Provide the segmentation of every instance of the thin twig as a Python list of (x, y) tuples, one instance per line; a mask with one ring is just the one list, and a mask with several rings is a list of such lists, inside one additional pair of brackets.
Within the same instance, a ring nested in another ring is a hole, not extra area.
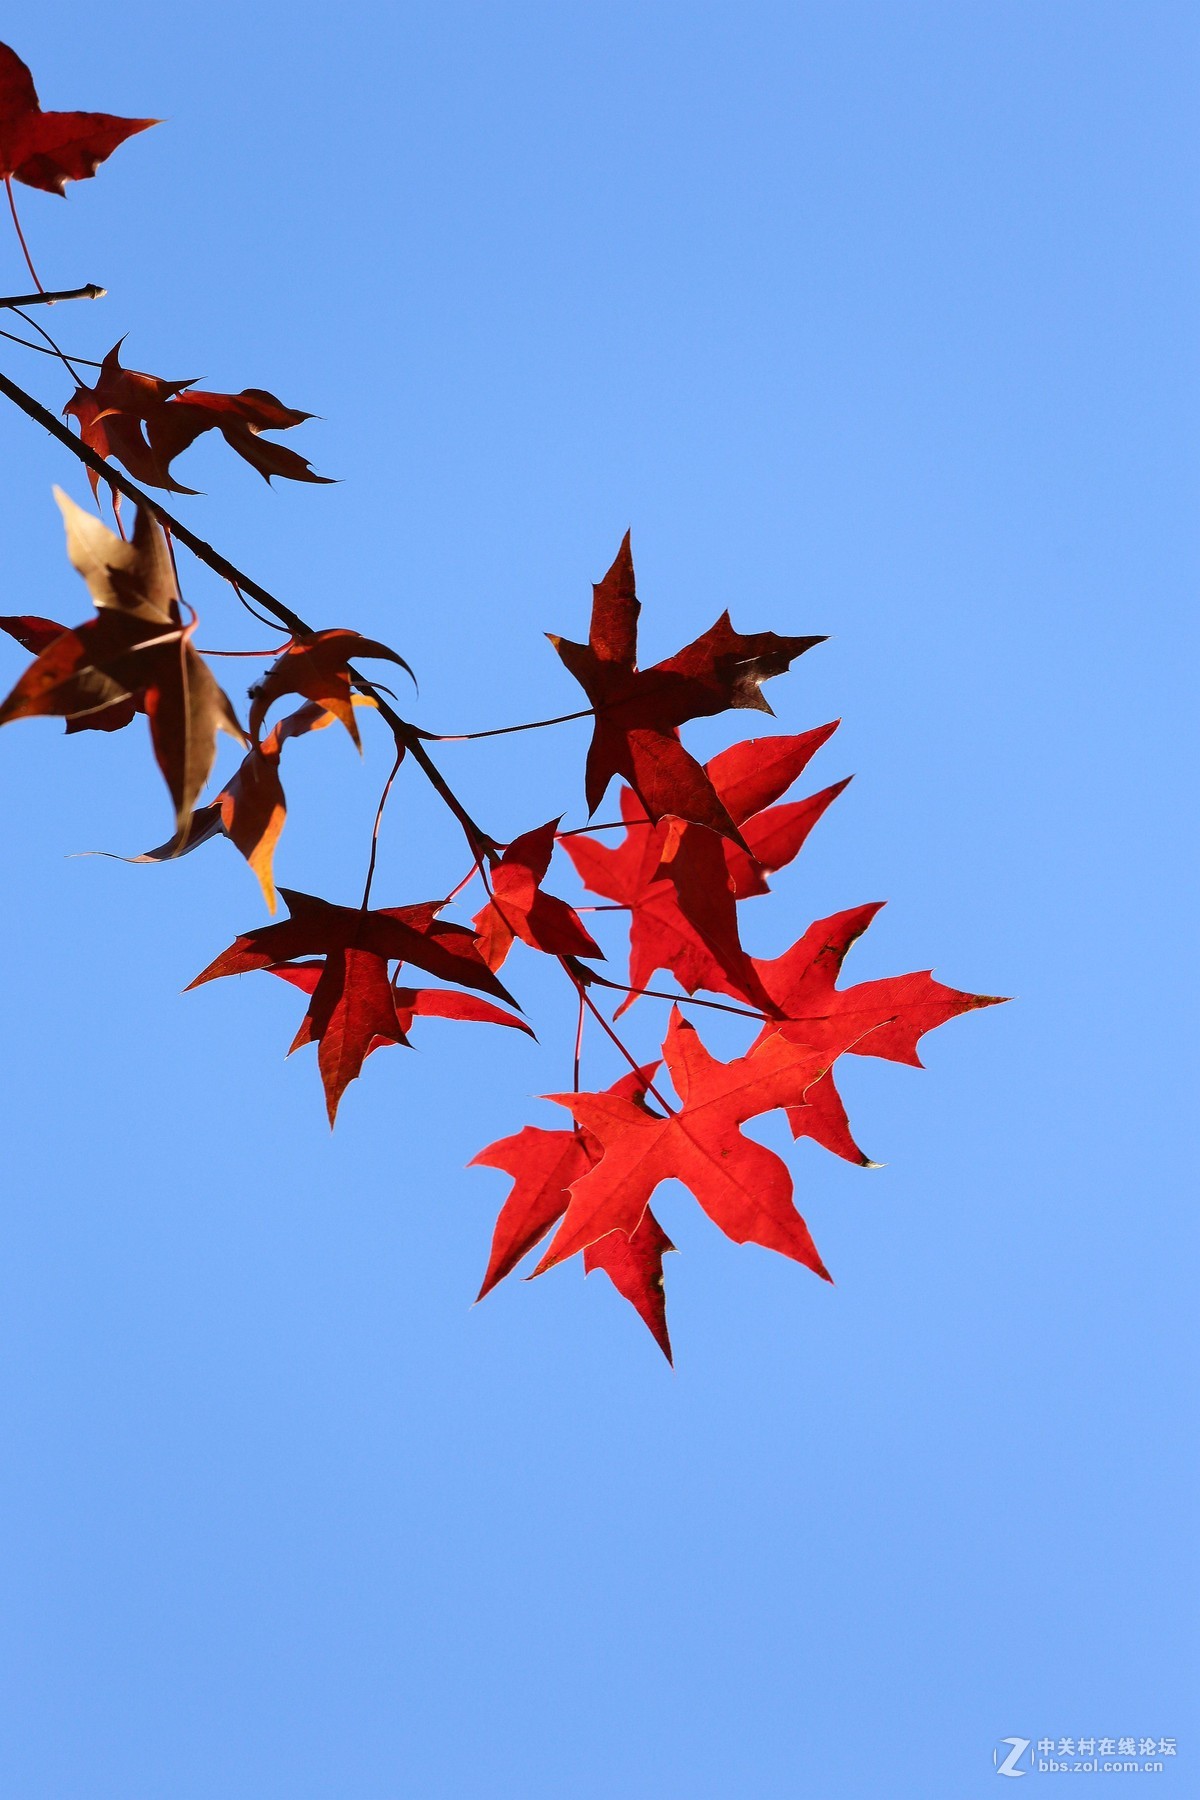
[(473, 741), (553, 726), (562, 723), (594, 716), (594, 709), (589, 708), (556, 717), (504, 727), (462, 734), (439, 734), (420, 729), (417, 734), (426, 741), (449, 742)]
[(0, 297), (0, 308), (15, 308), (33, 305), (52, 305), (60, 302), (80, 299), (95, 300), (106, 296), (107, 289), (97, 284), (90, 283), (78, 288), (48, 292), (40, 289), (37, 293), (10, 297)]
[(238, 658), (247, 658), (260, 659), (273, 658), (278, 655), (278, 647), (262, 651), (238, 650), (221, 650), (197, 646), (198, 653), (207, 657)]
[[(639, 997), (661, 998), (678, 1005), (694, 1005), (722, 1011), (754, 1019), (760, 1022), (771, 1022), (775, 1016), (721, 1002), (697, 999), (692, 996), (668, 993), (664, 991), (633, 987), (612, 980), (592, 970), (592, 979), (595, 984)], [(580, 911), (602, 910), (597, 908), (579, 908)]]
[(573, 1072), (573, 1092), (580, 1092), (581, 1061), (585, 1016), (584, 991), (582, 984), (578, 984), (579, 1008), (574, 1047)]
[[(0, 336), (20, 346), (41, 354), (61, 356), (65, 353), (31, 341), (11, 332), (0, 330)], [(102, 362), (71, 353), (70, 360), (74, 363), (93, 368), (99, 369), (103, 367)], [(34, 321), (26, 321), (32, 325)]]
[(643, 1082), (647, 1092), (653, 1094), (668, 1116), (675, 1116), (675, 1110), (650, 1080), (643, 1075), (639, 1064), (587, 993), (582, 982), (573, 973), (572, 978), (585, 1004), (633, 1070)]
[(372, 834), (370, 856), (361, 905), (361, 910), (365, 912), (368, 906), (375, 869), (380, 831), (384, 812), (391, 790), (405, 754), (405, 746), (399, 743), (395, 760), (382, 791), (375, 818)]

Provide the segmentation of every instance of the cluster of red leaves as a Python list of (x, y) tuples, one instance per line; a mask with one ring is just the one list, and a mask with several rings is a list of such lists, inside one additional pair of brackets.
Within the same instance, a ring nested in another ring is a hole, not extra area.
[[(279, 771), (284, 744), (339, 720), (361, 750), (355, 707), (375, 705), (393, 728), (395, 764), (376, 818), (363, 900), (349, 907), (283, 888), (288, 918), (244, 932), (190, 983), (264, 970), (298, 988), (308, 1003), (290, 1048), (315, 1043), (329, 1123), (369, 1054), (383, 1045), (406, 1046), (418, 1017), (491, 1024), (533, 1034), (497, 973), (517, 942), (556, 961), (579, 996), (574, 1089), (548, 1096), (572, 1121), (558, 1131), (529, 1126), (481, 1151), (473, 1161), (508, 1173), (514, 1184), (498, 1215), (480, 1299), (549, 1237), (534, 1276), (574, 1257), (607, 1273), (670, 1358), (662, 1259), (674, 1247), (649, 1206), (660, 1184), (678, 1180), (731, 1241), (768, 1247), (830, 1278), (794, 1198), (787, 1164), (742, 1131), (748, 1121), (782, 1110), (793, 1133), (863, 1166), (833, 1074), (838, 1058), (854, 1053), (920, 1066), (916, 1045), (926, 1032), (993, 999), (943, 986), (928, 971), (838, 988), (844, 957), (880, 908), (866, 905), (814, 922), (777, 958), (755, 958), (742, 943), (738, 906), (769, 891), (769, 877), (792, 861), (846, 780), (795, 801), (784, 798), (836, 726), (742, 741), (701, 766), (681, 744), (683, 725), (736, 708), (771, 712), (760, 688), (823, 639), (736, 632), (727, 613), (682, 651), (644, 671), (637, 667), (638, 600), (628, 536), (594, 595), (588, 643), (550, 639), (585, 691), (594, 723), (583, 785), (589, 817), (617, 777), (624, 836), (612, 847), (554, 818), (497, 847), (473, 825), (410, 728), (356, 670), (362, 658), (409, 666), (388, 646), (346, 629), (296, 630), (251, 692), (247, 730), (192, 641), (197, 618), (180, 596), (171, 544), (145, 499), (127, 541), (60, 494), (70, 560), (88, 585), (96, 615), (71, 629), (38, 614), (0, 618), (0, 626), (35, 656), (0, 707), (0, 723), (41, 714), (65, 718), (68, 732), (124, 730), (143, 714), (175, 814), (172, 838), (134, 861), (163, 863), (223, 835), (243, 854), (275, 912), (273, 858), (288, 811)], [(149, 485), (186, 494), (171, 474), (173, 459), (211, 428), (263, 475), (319, 482), (304, 459), (260, 436), (308, 419), (260, 389), (221, 395), (121, 367), (118, 344), (65, 405), (88, 449)], [(464, 827), (487, 898), (469, 927), (442, 918), (453, 897), (389, 907), (370, 905), (376, 841), (391, 783), (409, 751)], [(87, 175), (126, 138), (155, 121), (41, 111), (28, 69), (0, 45), (0, 176), (54, 192)], [(628, 914), (630, 976), (626, 985), (589, 966), (605, 957), (575, 908), (545, 887), (558, 845), (606, 911)], [(659, 1059), (641, 1065), (615, 1033), (615, 1018), (646, 993), (675, 1000)], [(710, 1004), (750, 1020), (746, 1049), (725, 1063), (711, 1054), (681, 1010), (702, 990), (725, 998)], [(629, 1074), (601, 1092), (581, 1091), (578, 1073), (586, 1008), (630, 1062)], [(240, 742), (244, 758), (215, 798), (201, 804), (222, 730)], [(304, 702), (263, 733), (271, 707), (289, 695)], [(610, 1023), (593, 996), (616, 989), (626, 995)], [(442, 986), (402, 985), (404, 969), (420, 970)], [(679, 984), (675, 996), (649, 988), (660, 971)]]
[[(837, 726), (737, 743), (701, 768), (677, 744), (682, 717), (719, 710), (698, 700), (724, 694), (724, 706), (764, 705), (757, 685), (819, 639), (740, 638), (725, 617), (702, 640), (641, 678), (632, 666), (638, 607), (628, 538), (595, 595), (589, 647), (555, 643), (594, 700), (603, 691), (589, 765), (588, 804), (594, 809), (614, 768), (630, 782), (620, 797), (625, 833), (616, 848), (605, 847), (583, 830), (559, 838), (586, 886), (629, 914), (630, 958), (626, 1009), (660, 969), (671, 973), (687, 996), (703, 990), (731, 997), (759, 1016), (759, 1030), (747, 1053), (725, 1064), (714, 1059), (676, 1005), (662, 1050), (678, 1106), (652, 1085), (656, 1064), (602, 1092), (549, 1095), (572, 1114), (573, 1128), (553, 1132), (531, 1127), (488, 1148), (474, 1160), (512, 1174), (515, 1185), (499, 1216), (482, 1293), (486, 1293), (557, 1225), (535, 1275), (582, 1251), (586, 1267), (605, 1267), (669, 1356), (661, 1257), (672, 1246), (649, 1208), (655, 1187), (669, 1178), (681, 1181), (728, 1238), (767, 1246), (829, 1277), (793, 1199), (790, 1172), (779, 1157), (741, 1133), (746, 1121), (782, 1108), (793, 1131), (863, 1166), (872, 1166), (853, 1141), (832, 1071), (838, 1056), (852, 1052), (920, 1066), (916, 1043), (927, 1030), (995, 1000), (946, 987), (924, 972), (839, 989), (836, 984), (846, 954), (880, 907), (872, 904), (816, 922), (776, 960), (755, 959), (741, 945), (738, 903), (768, 892), (768, 876), (794, 859), (827, 807), (848, 785), (844, 779), (802, 800), (776, 805)], [(594, 671), (605, 661), (622, 667), (606, 690)], [(662, 675), (683, 666), (694, 685), (690, 692)], [(672, 803), (671, 771), (680, 777), (678, 804)], [(728, 643), (740, 644), (742, 654), (723, 660)]]

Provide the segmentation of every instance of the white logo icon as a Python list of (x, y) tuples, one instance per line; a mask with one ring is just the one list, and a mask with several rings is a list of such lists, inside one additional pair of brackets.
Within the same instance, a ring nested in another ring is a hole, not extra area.
[[(1015, 1736), (1003, 1739), (994, 1751), (993, 1756), (997, 1774), (1010, 1777), (1023, 1777), (1028, 1771), (1014, 1766), (1030, 1746), (1031, 1740)], [(1001, 1754), (1006, 1745), (1010, 1748), (1001, 1762)]]

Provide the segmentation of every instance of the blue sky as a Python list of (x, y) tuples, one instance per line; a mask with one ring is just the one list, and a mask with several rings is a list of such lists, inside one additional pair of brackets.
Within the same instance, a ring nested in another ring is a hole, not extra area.
[[(52, 315), (65, 345), (98, 356), (123, 332), (132, 365), (226, 389), (260, 385), (321, 416), (290, 439), (340, 486), (271, 492), (217, 443), (194, 449), (188, 520), (306, 616), (393, 640), (421, 675), (420, 723), (459, 732), (572, 709), (578, 695), (541, 634), (583, 635), (591, 583), (633, 527), (647, 661), (676, 649), (729, 604), (740, 627), (832, 635), (770, 692), (783, 731), (843, 718), (809, 786), (857, 775), (773, 897), (746, 911), (752, 949), (774, 954), (814, 917), (876, 898), (891, 902), (850, 965), (856, 979), (917, 968), (1018, 1003), (955, 1022), (926, 1042), (927, 1073), (862, 1061), (844, 1084), (874, 1174), (795, 1148), (796, 1192), (837, 1284), (722, 1239), (682, 1190), (662, 1190), (676, 1374), (604, 1281), (567, 1268), (471, 1307), (503, 1178), (463, 1166), (490, 1139), (557, 1115), (530, 1097), (565, 1086), (571, 1009), (547, 972), (515, 963), (542, 1045), (430, 1024), (420, 1054), (377, 1055), (329, 1135), (311, 1062), (284, 1062), (297, 996), (262, 978), (179, 991), (262, 908), (251, 877), (223, 844), (161, 871), (68, 855), (158, 843), (170, 820), (143, 740), (70, 740), (40, 721), (3, 733), (7, 1171), (0, 1262), (4, 1703), (0, 1787), (15, 1800), (633, 1800), (966, 1799), (991, 1793), (1001, 1737), (1174, 1735), (1180, 1754), (1141, 1785), (1183, 1794), (1196, 1782), (1193, 1302), (1194, 946), (1195, 10), (1170, 3), (492, 6), (155, 6), (127, 0), (117, 14), (12, 6), (3, 33), (34, 68), (44, 104), (164, 117), (62, 202), (21, 190), (25, 227), (48, 285), (103, 281), (109, 299)], [(296, 747), (280, 875), (290, 885), (354, 901), (386, 752), (326, 737)], [(83, 617), (49, 488), (88, 489), (60, 449), (3, 415), (6, 610)], [(446, 770), (499, 837), (578, 806), (585, 727), (442, 750)], [(412, 779), (389, 814), (378, 881), (389, 904), (444, 891), (463, 853)], [(215, 578), (188, 570), (205, 642), (258, 644)], [(6, 345), (0, 363), (57, 410), (69, 393), (52, 362)], [(743, 734), (728, 717), (694, 729), (704, 755)], [(0, 234), (6, 292), (27, 285), (16, 247)]]

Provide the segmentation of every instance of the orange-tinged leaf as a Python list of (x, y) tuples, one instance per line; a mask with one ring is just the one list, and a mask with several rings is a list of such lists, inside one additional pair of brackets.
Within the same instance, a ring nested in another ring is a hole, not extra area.
[(362, 748), (355, 717), (349, 664), (353, 659), (370, 658), (388, 660), (411, 672), (403, 657), (387, 646), (349, 630), (331, 629), (293, 640), (251, 692), (250, 733), (256, 741), (270, 706), (285, 694), (299, 693), (342, 721), (357, 747)]

